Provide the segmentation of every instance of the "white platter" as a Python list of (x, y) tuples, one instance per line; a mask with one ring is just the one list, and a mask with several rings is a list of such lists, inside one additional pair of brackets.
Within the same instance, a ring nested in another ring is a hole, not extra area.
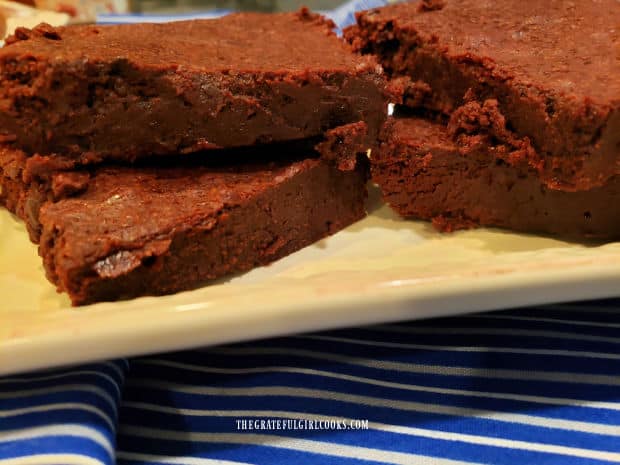
[(373, 192), (368, 218), (333, 236), (269, 266), (193, 291), (165, 297), (147, 298), (75, 308), (46, 281), (35, 246), (29, 242), (23, 226), (5, 210), (0, 213), (0, 375), (88, 361), (233, 342), (306, 331), (408, 319), (424, 318), (527, 305), (616, 296), (620, 294), (620, 242), (598, 245), (569, 243), (547, 238), (483, 229), (444, 235), (436, 232), (426, 223), (399, 220), (386, 206), (381, 206)]

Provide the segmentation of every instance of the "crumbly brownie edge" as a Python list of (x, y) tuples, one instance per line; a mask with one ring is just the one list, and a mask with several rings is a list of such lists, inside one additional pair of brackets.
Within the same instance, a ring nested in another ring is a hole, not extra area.
[(47, 189), (41, 185), (31, 185), (27, 187), (24, 183), (11, 177), (4, 175), (0, 168), (0, 206), (2, 206), (15, 215), (24, 222), (31, 241), (37, 244), (40, 236), (40, 225), (38, 217), (40, 208), (47, 200)]
[[(472, 101), (482, 107), (490, 98), (499, 101), (499, 112), (507, 121), (516, 138), (531, 141), (539, 158), (531, 160), (531, 166), (537, 169), (546, 186), (552, 189), (568, 191), (586, 190), (603, 185), (612, 177), (620, 173), (620, 100), (598, 103), (590, 99), (566, 98), (534, 82), (523, 82), (513, 79), (509, 71), (495, 67), (491, 60), (475, 56), (451, 56), (444, 45), (437, 42), (437, 38), (411, 28), (402, 29), (396, 17), (382, 22), (372, 10), (358, 14), (358, 24), (345, 30), (345, 37), (359, 53), (375, 55), (389, 76), (402, 79), (401, 88), (404, 103), (450, 114)], [(495, 136), (492, 126), (479, 128), (480, 132)]]
[[(564, 192), (548, 189), (538, 178), (535, 170), (513, 167), (494, 157), (496, 149), (487, 138), (472, 137), (467, 144), (458, 146), (448, 137), (445, 127), (434, 124), (433, 133), (444, 132), (430, 142), (422, 129), (414, 139), (395, 129), (391, 121), (385, 127), (380, 148), (370, 161), (373, 180), (381, 187), (384, 199), (396, 212), (405, 217), (430, 220), (437, 229), (445, 232), (481, 226), (495, 226), (522, 232), (541, 233), (568, 239), (582, 240), (586, 238), (608, 240), (620, 238), (620, 177), (614, 177), (603, 186), (586, 191)], [(427, 127), (433, 123), (421, 121)]]
[[(369, 140), (367, 123), (362, 122), (357, 122), (335, 128), (326, 132), (322, 141), (315, 146), (315, 150), (320, 154), (323, 160), (327, 161), (343, 171), (348, 171), (356, 169), (360, 166), (367, 166), (367, 154), (376, 147), (378, 134), (376, 138)], [(360, 161), (363, 157), (364, 161)]]

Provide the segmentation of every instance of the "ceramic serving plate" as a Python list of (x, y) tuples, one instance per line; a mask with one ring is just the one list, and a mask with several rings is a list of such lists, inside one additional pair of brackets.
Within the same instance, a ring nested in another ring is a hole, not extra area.
[(87, 361), (233, 342), (298, 332), (399, 320), (433, 317), (485, 310), (619, 295), (620, 269), (620, 243), (596, 244), (569, 243), (547, 238), (484, 229), (448, 234), (438, 234), (427, 223), (400, 220), (378, 201), (374, 191), (369, 206), (370, 216), (338, 234), (268, 266), (192, 291), (165, 297), (153, 297), (75, 308), (47, 282), (35, 246), (31, 244), (21, 223), (5, 211), (0, 212), (0, 375)]

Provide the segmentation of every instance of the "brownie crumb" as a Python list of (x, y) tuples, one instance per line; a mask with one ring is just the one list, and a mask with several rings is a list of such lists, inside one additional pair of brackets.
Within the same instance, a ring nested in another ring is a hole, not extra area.
[(30, 38), (31, 30), (27, 28), (23, 27), (17, 27), (11, 36), (10, 34), (5, 40), (5, 45), (10, 45), (18, 42), (27, 40)]
[(432, 98), (432, 89), (427, 83), (421, 80), (414, 80), (407, 76), (400, 76), (391, 80), (386, 88), (386, 92), (393, 103), (404, 105), (411, 108), (426, 107), (430, 106), (430, 101)]
[(336, 33), (332, 32), (336, 29), (336, 24), (332, 20), (325, 17), (317, 13), (313, 13), (308, 7), (301, 7), (299, 11), (297, 11), (296, 16), (302, 21), (311, 23), (315, 23), (318, 25), (324, 25), (331, 35)]
[(494, 99), (487, 99), (482, 103), (475, 101), (470, 101), (454, 111), (449, 120), (447, 127), (447, 133), (457, 142), (463, 145), (469, 145), (487, 139), (496, 146), (495, 156), (516, 166), (524, 163), (539, 172), (544, 171), (544, 161), (532, 146), (530, 139), (526, 136), (519, 137), (507, 127), (506, 119), (500, 110), (498, 101)]
[(426, 12), (440, 10), (444, 8), (446, 4), (446, 0), (421, 0), (418, 6), (417, 12)]
[(51, 178), (51, 188), (54, 198), (58, 199), (76, 194), (85, 191), (87, 188), (90, 177), (89, 173), (85, 171), (81, 172), (78, 171), (74, 172), (65, 172), (55, 173)]
[(61, 40), (62, 38), (59, 31), (59, 28), (56, 28), (47, 23), (41, 23), (33, 29), (34, 33), (41, 35), (41, 36), (51, 40)]
[(324, 141), (318, 144), (315, 148), (321, 155), (323, 159), (334, 162), (340, 170), (345, 171), (355, 170), (363, 159), (368, 149), (366, 142), (368, 129), (366, 124), (362, 122), (358, 122), (327, 131)]
[(47, 23), (41, 23), (32, 29), (30, 29), (23, 27), (18, 27), (11, 36), (7, 37), (5, 41), (6, 45), (10, 45), (17, 42), (28, 40), (36, 36), (39, 36), (51, 40), (61, 40), (59, 29), (54, 27)]

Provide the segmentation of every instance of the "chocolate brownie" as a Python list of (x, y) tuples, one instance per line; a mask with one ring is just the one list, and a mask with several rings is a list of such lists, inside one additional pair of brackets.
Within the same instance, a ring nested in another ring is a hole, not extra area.
[[(240, 13), (213, 20), (198, 20), (169, 23), (103, 26), (91, 25), (60, 27), (41, 25), (31, 30), (19, 28), (0, 51), (0, 141), (33, 156), (27, 168), (34, 172), (48, 171), (108, 160), (132, 160), (151, 155), (182, 154), (206, 149), (236, 147), (319, 136), (328, 129), (361, 121), (368, 123), (370, 141), (374, 140), (385, 117), (384, 76), (374, 58), (358, 56), (332, 32), (333, 23), (306, 10), (295, 13), (270, 14)], [(221, 152), (203, 151), (205, 155), (215, 155)]]
[(38, 181), (28, 184), (8, 171), (1, 174), (2, 202), (27, 221), (33, 239), (40, 237), (39, 252), (43, 259), (47, 277), (62, 291), (67, 292), (75, 305), (147, 295), (159, 295), (192, 288), (218, 277), (266, 264), (302, 248), (347, 226), (365, 215), (364, 204), (366, 194), (367, 160), (363, 155), (355, 169), (344, 171), (317, 156), (316, 152), (278, 144), (243, 154), (243, 159), (255, 162), (213, 163), (196, 162), (197, 155), (182, 163), (139, 166), (100, 166), (87, 170), (57, 173), (45, 183)]
[[(98, 165), (92, 165), (79, 169), (42, 172), (33, 177), (31, 173), (27, 172), (26, 167), (31, 159), (25, 152), (0, 144), (0, 203), (25, 221), (31, 240), (36, 243), (40, 235), (40, 225), (37, 217), (41, 206), (45, 201), (54, 201), (84, 190), (90, 178), (90, 174)], [(363, 121), (342, 126), (329, 130), (320, 138), (314, 138), (291, 142), (274, 144), (271, 153), (269, 146), (259, 146), (220, 150), (220, 157), (208, 157), (205, 162), (211, 165), (218, 163), (233, 164), (237, 161), (243, 163), (255, 156), (264, 157), (269, 153), (278, 154), (288, 151), (292, 157), (299, 157), (299, 154), (310, 154), (321, 157), (325, 161), (342, 171), (357, 170), (360, 156), (368, 155), (368, 127)], [(155, 163), (159, 166), (170, 166), (178, 162), (178, 158), (170, 157), (151, 160), (141, 160), (136, 164)], [(192, 164), (202, 157), (201, 153), (184, 156), (180, 163), (186, 163), (188, 157), (193, 157)]]
[(430, 220), (436, 228), (442, 231), (450, 231), (482, 225), (501, 227), (523, 232), (544, 233), (570, 239), (594, 238), (601, 239), (620, 239), (620, 177), (613, 177), (604, 185), (587, 191), (565, 192), (549, 189), (541, 182), (535, 169), (521, 166), (512, 166), (503, 161), (503, 156), (515, 151), (513, 147), (496, 143), (487, 135), (463, 136), (456, 141), (451, 137), (445, 124), (418, 117), (393, 118), (385, 125), (379, 150), (372, 152), (371, 167), (373, 179), (381, 188), (385, 201), (402, 216)]
[[(447, 0), (403, 3), (358, 14), (358, 24), (344, 33), (355, 49), (378, 56), (387, 73), (394, 77), (409, 77), (400, 81), (406, 104), (420, 105), (449, 114), (471, 112), (472, 108), (462, 108), (469, 104), (481, 109), (490, 98), (499, 101), (498, 112), (491, 116), (505, 119), (512, 138), (532, 147), (529, 165), (538, 170), (544, 186), (565, 191), (584, 190), (603, 185), (620, 172), (620, 41), (620, 3), (616, 0), (579, 1), (557, 0), (504, 0), (497, 2), (474, 0)], [(494, 120), (474, 130), (502, 138), (493, 132)]]

